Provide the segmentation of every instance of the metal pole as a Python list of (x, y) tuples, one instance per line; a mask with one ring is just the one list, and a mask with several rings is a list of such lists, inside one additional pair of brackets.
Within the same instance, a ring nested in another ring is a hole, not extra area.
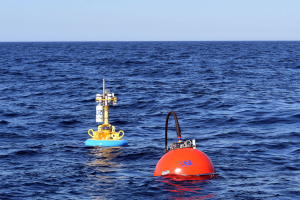
[(105, 99), (105, 79), (103, 79), (103, 99)]
[(104, 105), (104, 123), (105, 125), (109, 125), (109, 112), (108, 114), (109, 110), (108, 101), (106, 100), (104, 100), (105, 98), (105, 79), (103, 79), (103, 103), (104, 103), (103, 107)]

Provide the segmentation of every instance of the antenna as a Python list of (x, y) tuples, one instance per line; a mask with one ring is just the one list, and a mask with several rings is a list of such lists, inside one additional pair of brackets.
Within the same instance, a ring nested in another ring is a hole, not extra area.
[(103, 99), (105, 99), (105, 79), (103, 79)]

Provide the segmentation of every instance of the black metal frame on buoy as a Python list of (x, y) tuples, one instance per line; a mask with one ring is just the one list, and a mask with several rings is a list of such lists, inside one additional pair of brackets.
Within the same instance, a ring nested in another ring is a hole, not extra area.
[(177, 137), (180, 141), (181, 139), (181, 132), (178, 120), (176, 115), (174, 111), (170, 111), (167, 116), (166, 120), (165, 129), (165, 152), (168, 152), (167, 137), (168, 121), (170, 115), (173, 114), (175, 121), (176, 127)]

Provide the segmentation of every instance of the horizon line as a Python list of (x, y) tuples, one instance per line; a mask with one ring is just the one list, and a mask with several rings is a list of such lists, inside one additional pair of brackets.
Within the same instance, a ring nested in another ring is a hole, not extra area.
[(112, 41), (114, 40), (100, 41), (89, 40), (83, 41), (85, 40), (71, 41), (66, 41), (60, 40), (56, 41), (54, 40), (52, 41), (0, 41), (0, 43), (36, 43), (41, 42), (41, 43), (60, 42), (299, 42), (300, 40), (147, 40), (118, 40)]

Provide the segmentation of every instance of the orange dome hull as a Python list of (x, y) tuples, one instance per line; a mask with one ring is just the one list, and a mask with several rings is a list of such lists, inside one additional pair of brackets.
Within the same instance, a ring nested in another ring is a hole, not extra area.
[(200, 151), (196, 149), (190, 148), (180, 148), (182, 149), (178, 149), (172, 150), (168, 152), (159, 160), (157, 164), (154, 172), (154, 176), (169, 175), (173, 174), (182, 175), (198, 175), (205, 174), (216, 173), (215, 169), (213, 164), (207, 155)]

